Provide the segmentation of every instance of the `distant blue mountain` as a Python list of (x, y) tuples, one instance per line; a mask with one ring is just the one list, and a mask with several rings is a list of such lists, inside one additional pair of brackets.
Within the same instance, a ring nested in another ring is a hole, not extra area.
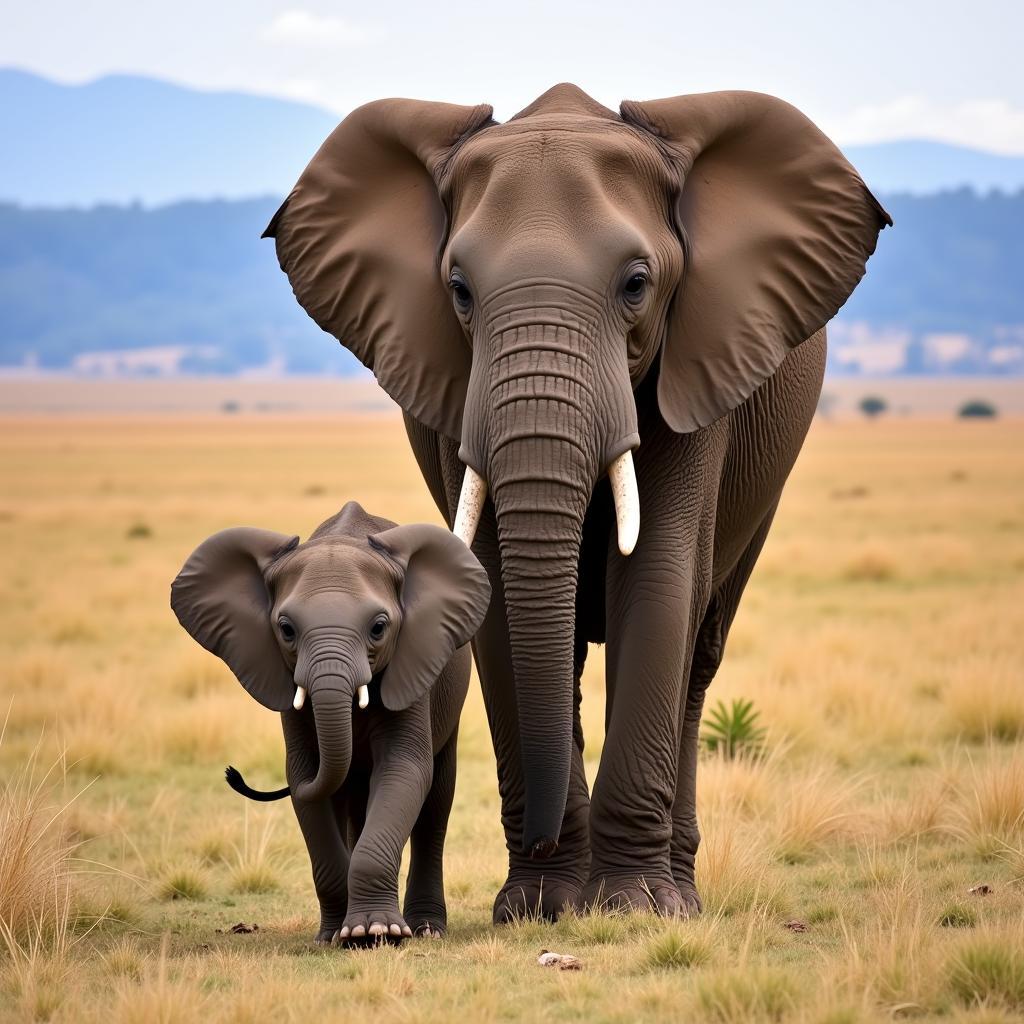
[(0, 137), (4, 156), (0, 162), (0, 199), (29, 205), (56, 206), (141, 202), (150, 206), (187, 198), (238, 198), (262, 195), (284, 196), (339, 117), (317, 108), (296, 102), (228, 92), (203, 92), (144, 77), (113, 75), (79, 86), (62, 85), (19, 70), (0, 69)]
[[(230, 92), (205, 92), (143, 77), (114, 75), (83, 85), (62, 85), (23, 71), (0, 69), (0, 133), (4, 154), (0, 164), (0, 201), (51, 207), (139, 201), (149, 206), (184, 199), (233, 198), (286, 194), (306, 163), (339, 120), (337, 115), (303, 103)], [(905, 192), (924, 194), (966, 186), (982, 191), (1024, 189), (1024, 157), (1009, 157), (931, 141), (902, 141), (845, 147), (847, 153), (874, 190), (882, 193)]]
[(867, 145), (854, 145), (843, 147), (845, 153), (874, 191), (888, 193), (900, 192), (921, 195), (966, 187), (982, 192), (993, 190), (1016, 192), (1024, 187), (1024, 156), (1006, 156), (940, 142), (921, 140), (904, 140)]

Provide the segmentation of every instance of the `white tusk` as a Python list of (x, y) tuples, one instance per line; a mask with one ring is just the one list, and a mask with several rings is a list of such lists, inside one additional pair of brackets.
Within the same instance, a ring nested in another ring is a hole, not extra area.
[(634, 549), (638, 538), (640, 524), (640, 512), (638, 491), (631, 451), (626, 451), (611, 463), (608, 470), (616, 513), (618, 545), (621, 554), (628, 557)]
[(458, 508), (453, 529), (454, 535), (464, 542), (468, 547), (472, 545), (487, 494), (487, 483), (472, 467), (466, 465)]
[(301, 686), (297, 686), (293, 701), (293, 708), (298, 711), (302, 709), (304, 705), (307, 692), (305, 688)]
[(361, 710), (366, 709), (369, 703), (369, 694), (367, 685), (362, 685), (357, 689), (358, 699), (358, 705)]

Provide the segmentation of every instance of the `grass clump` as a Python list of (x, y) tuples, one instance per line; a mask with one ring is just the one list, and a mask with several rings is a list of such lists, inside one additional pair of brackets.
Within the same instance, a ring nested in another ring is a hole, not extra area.
[(696, 990), (696, 1001), (706, 1018), (725, 1024), (744, 1024), (752, 1020), (781, 1021), (790, 1013), (796, 1002), (796, 987), (791, 977), (782, 971), (762, 967), (746, 966), (716, 973), (700, 978)]
[(1002, 1003), (1012, 1010), (1024, 1010), (1024, 950), (1019, 942), (1015, 943), (1003, 937), (984, 936), (964, 945), (951, 956), (947, 963), (948, 985), (955, 997), (964, 1004)]
[(202, 900), (207, 894), (207, 886), (203, 874), (196, 868), (190, 865), (182, 865), (168, 870), (161, 879), (157, 888), (157, 894), (159, 898), (166, 901), (181, 900)]
[(973, 928), (977, 922), (977, 915), (971, 907), (961, 903), (953, 903), (943, 909), (937, 920), (938, 926), (950, 928)]
[(240, 863), (234, 867), (231, 873), (231, 890), (236, 893), (243, 894), (265, 894), (275, 892), (280, 889), (280, 884), (272, 867), (265, 863)]
[(712, 935), (707, 931), (699, 931), (681, 924), (676, 924), (656, 935), (648, 942), (644, 957), (646, 963), (650, 968), (663, 969), (696, 968), (709, 963), (714, 955), (715, 945)]

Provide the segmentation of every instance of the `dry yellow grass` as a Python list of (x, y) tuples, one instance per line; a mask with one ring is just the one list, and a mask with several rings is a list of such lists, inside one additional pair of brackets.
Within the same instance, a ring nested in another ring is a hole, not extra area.
[[(764, 760), (705, 762), (699, 800), (705, 838), (697, 863), (708, 913), (700, 922), (660, 922), (644, 917), (568, 917), (556, 927), (527, 923), (495, 933), (489, 925), (490, 902), (504, 875), (493, 760), (479, 693), (471, 691), (460, 737), (460, 776), (446, 862), (452, 936), (442, 943), (363, 952), (312, 949), (315, 903), (304, 849), (288, 805), (248, 806), (220, 780), (225, 762), (240, 764), (255, 785), (278, 785), (283, 775), (280, 726), (178, 628), (167, 605), (169, 581), (193, 546), (217, 528), (244, 523), (306, 534), (350, 497), (399, 521), (438, 520), (395, 416), (369, 414), (349, 417), (29, 418), (0, 423), (0, 517), (5, 529), (5, 571), (0, 578), (0, 714), (13, 702), (0, 756), (5, 802), (0, 855), (19, 857), (17, 839), (50, 820), (29, 814), (62, 808), (43, 844), (51, 859), (20, 859), (21, 889), (0, 884), (0, 919), (19, 928), (16, 948), (0, 946), (0, 1019), (102, 1022), (307, 1020), (368, 1015), (407, 1019), (635, 1021), (649, 1019), (860, 1021), (906, 1014), (976, 1022), (1017, 1020), (1024, 1007), (1021, 921), (1024, 904), (1024, 430), (1019, 420), (973, 423), (910, 420), (815, 424), (740, 613), (712, 699), (751, 698), (769, 731)], [(597, 770), (603, 715), (601, 652), (593, 652), (583, 686), (588, 774)], [(541, 947), (577, 954), (586, 966), (576, 974), (535, 966)], [(25, 766), (54, 764), (66, 749), (66, 769), (32, 791)], [(252, 935), (228, 934), (238, 920), (261, 925)]]

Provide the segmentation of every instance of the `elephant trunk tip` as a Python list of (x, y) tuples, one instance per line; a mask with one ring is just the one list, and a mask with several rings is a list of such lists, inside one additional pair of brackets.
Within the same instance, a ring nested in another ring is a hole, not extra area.
[(546, 837), (543, 837), (533, 842), (529, 848), (529, 855), (531, 859), (541, 860), (548, 859), (554, 854), (558, 846), (558, 840)]

